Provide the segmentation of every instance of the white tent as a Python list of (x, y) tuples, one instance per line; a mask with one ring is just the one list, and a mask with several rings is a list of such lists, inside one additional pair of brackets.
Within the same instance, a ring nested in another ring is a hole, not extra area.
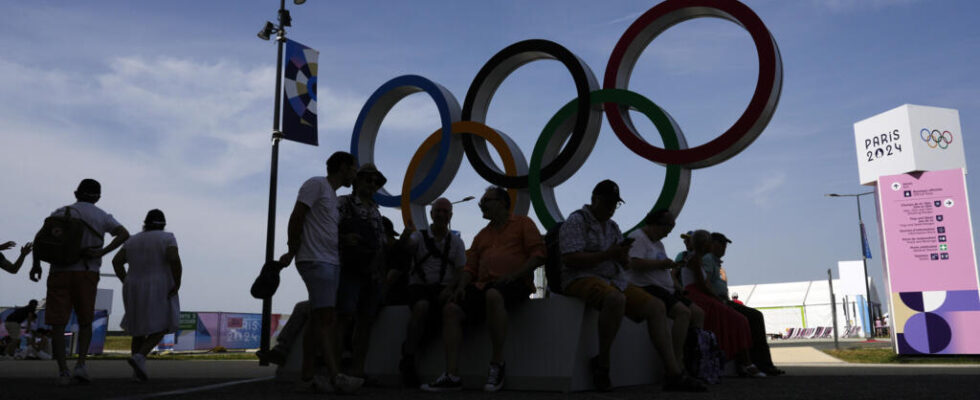
[[(750, 307), (758, 309), (765, 316), (767, 333), (785, 335), (790, 328), (829, 328), (833, 326), (833, 316), (830, 287), (827, 280), (745, 285), (733, 285), (729, 287), (729, 294), (738, 294), (740, 300)], [(841, 295), (840, 280), (836, 279), (832, 282), (836, 300), (838, 331), (843, 335), (847, 326), (862, 326), (867, 317), (862, 307), (855, 307), (855, 298)], [(873, 304), (880, 305), (874, 285), (871, 281), (871, 295)]]

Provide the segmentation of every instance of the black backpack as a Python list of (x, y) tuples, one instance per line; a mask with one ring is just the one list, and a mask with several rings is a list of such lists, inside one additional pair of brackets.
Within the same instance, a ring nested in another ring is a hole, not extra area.
[[(562, 294), (561, 281), (561, 273), (562, 267), (559, 234), (564, 221), (559, 221), (552, 226), (547, 232), (544, 239), (546, 249), (545, 272), (548, 291), (557, 294)], [(579, 212), (575, 211), (572, 215)]]
[(71, 207), (65, 207), (64, 215), (54, 215), (45, 219), (43, 226), (34, 239), (34, 253), (37, 258), (54, 266), (70, 266), (83, 259), (82, 237), (86, 228), (99, 237), (98, 232), (82, 219), (70, 216)]
[(447, 269), (450, 264), (454, 264), (450, 259), (451, 236), (453, 232), (447, 232), (443, 250), (441, 254), (435, 244), (434, 237), (429, 234), (428, 230), (419, 230), (422, 235), (424, 244), (426, 246), (427, 252), (424, 256), (417, 260), (413, 268), (413, 272), (425, 283), (425, 274), (422, 268), (422, 263), (434, 256), (441, 260), (439, 281), (435, 284), (440, 284), (443, 282)]

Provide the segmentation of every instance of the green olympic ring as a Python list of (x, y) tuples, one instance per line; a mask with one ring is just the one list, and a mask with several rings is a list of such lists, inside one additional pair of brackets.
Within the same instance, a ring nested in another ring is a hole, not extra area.
[[(565, 105), (548, 121), (536, 143), (530, 160), (528, 176), (529, 181), (528, 190), (534, 210), (539, 220), (546, 230), (550, 230), (562, 217), (554, 197), (553, 186), (547, 182), (541, 183), (541, 165), (546, 158), (553, 159), (563, 143), (551, 143), (554, 134), (563, 125), (568, 123), (577, 110), (579, 99), (574, 99)], [(590, 105), (609, 103), (628, 106), (646, 115), (654, 124), (661, 136), (667, 150), (681, 150), (681, 132), (671, 117), (652, 101), (637, 93), (623, 89), (603, 89), (590, 92)], [(676, 216), (680, 211), (686, 199), (690, 184), (690, 169), (671, 163), (666, 169), (666, 175), (660, 195), (651, 210), (666, 208)], [(634, 230), (644, 225), (642, 221), (626, 232)]]

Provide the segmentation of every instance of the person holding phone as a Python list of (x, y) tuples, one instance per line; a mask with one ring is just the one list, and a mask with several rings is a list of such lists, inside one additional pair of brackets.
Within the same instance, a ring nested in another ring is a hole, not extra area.
[(635, 239), (625, 238), (615, 221), (611, 219), (618, 207), (623, 203), (618, 186), (613, 180), (604, 180), (596, 185), (592, 192), (591, 203), (572, 213), (560, 228), (558, 239), (562, 264), (562, 289), (566, 295), (581, 298), (588, 306), (599, 310), (598, 327), (599, 347), (597, 355), (589, 361), (595, 387), (601, 391), (609, 390), (612, 385), (610, 374), (610, 351), (624, 315), (639, 323), (646, 322), (650, 339), (659, 354), (666, 373), (665, 391), (706, 391), (705, 385), (685, 374), (674, 352), (667, 325), (667, 311), (664, 302), (639, 287), (630, 284), (626, 272), (630, 267), (630, 248)]

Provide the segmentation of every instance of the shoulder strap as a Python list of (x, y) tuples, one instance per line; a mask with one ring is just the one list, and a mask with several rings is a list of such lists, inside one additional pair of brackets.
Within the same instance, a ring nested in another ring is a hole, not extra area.
[(451, 241), (453, 233), (451, 231), (447, 231), (445, 240), (444, 245), (443, 253), (441, 257), (440, 276), (438, 283), (442, 283), (446, 274), (447, 266), (450, 262), (450, 253)]
[(89, 223), (82, 218), (81, 217), (81, 212), (77, 211), (79, 215), (79, 216), (80, 217), (76, 218), (71, 217), (69, 210), (75, 210), (70, 206), (66, 206), (65, 209), (65, 215), (66, 217), (76, 219), (80, 221), (90, 230), (97, 236), (99, 236), (99, 234), (97, 230), (92, 227)]

